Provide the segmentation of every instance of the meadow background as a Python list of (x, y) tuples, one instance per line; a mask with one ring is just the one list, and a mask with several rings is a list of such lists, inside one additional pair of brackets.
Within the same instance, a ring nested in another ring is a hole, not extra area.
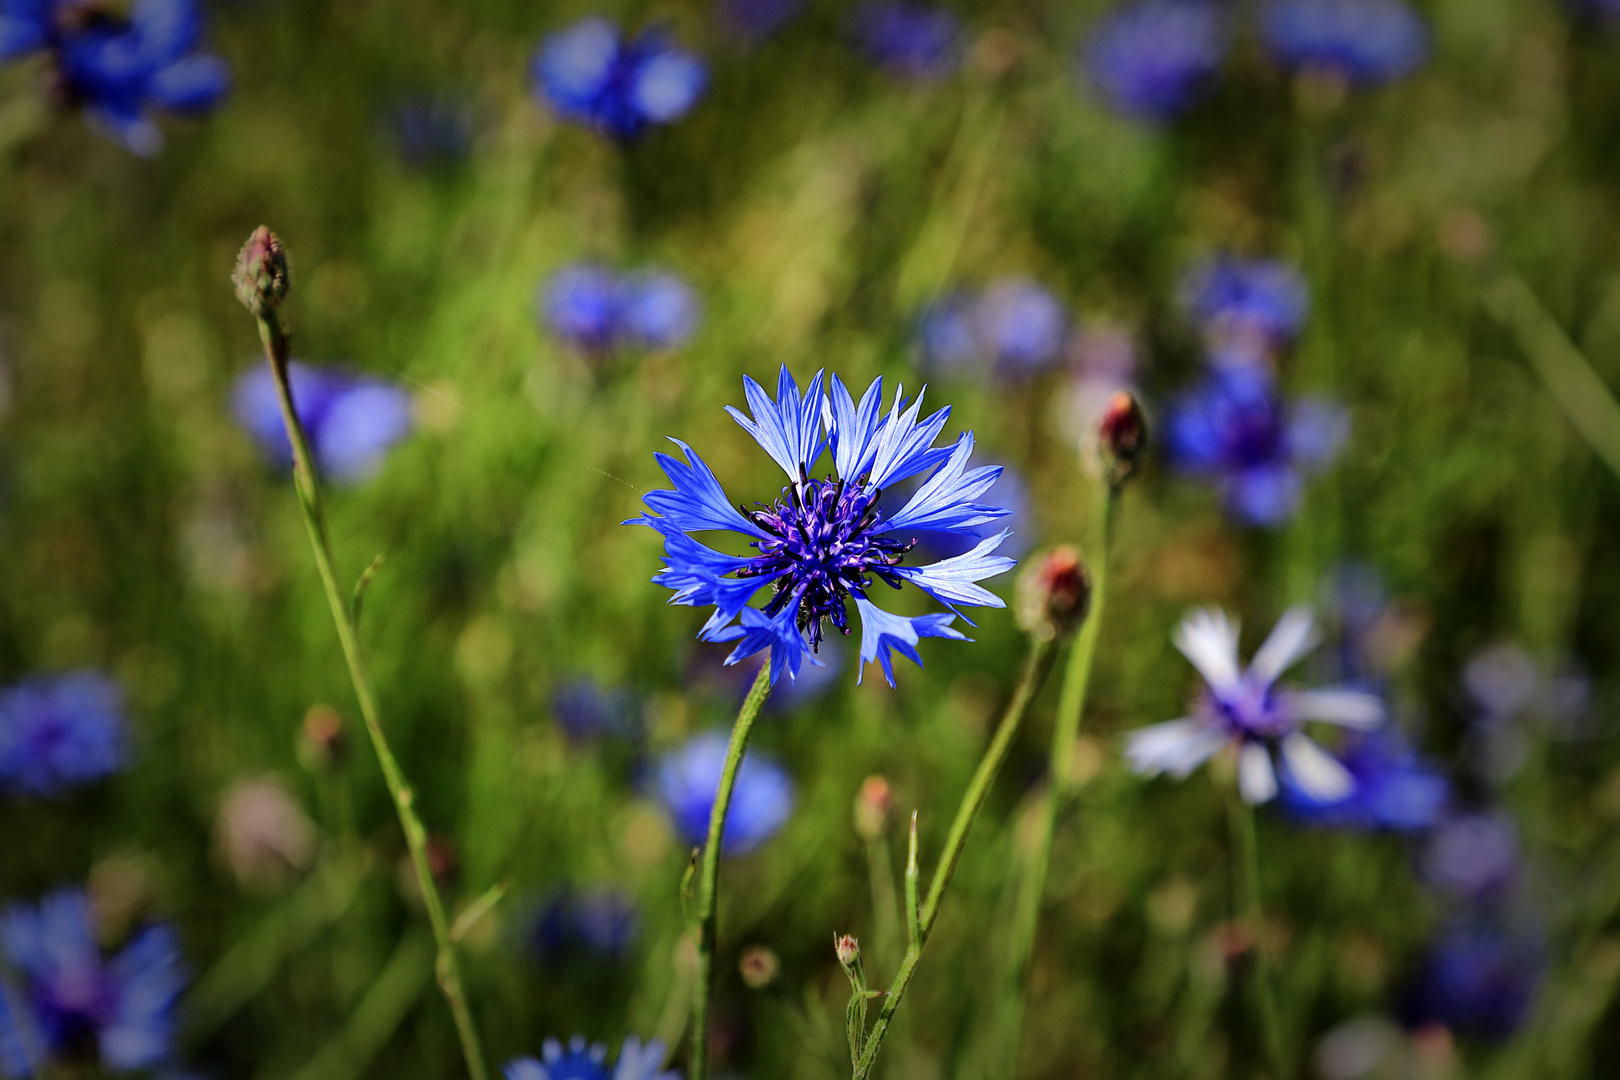
[[(735, 499), (774, 499), (781, 476), (721, 409), (779, 367), (921, 386), (1023, 481), (1018, 546), (1091, 542), (1093, 490), (1075, 398), (1097, 348), (1128, 348), (1153, 425), (1206, 362), (1179, 294), (1187, 267), (1217, 251), (1288, 259), (1310, 284), (1309, 318), (1276, 363), (1283, 386), (1345, 405), (1349, 440), (1286, 524), (1266, 530), (1231, 521), (1209, 485), (1177, 475), (1156, 447), (1122, 498), (1101, 645), (1076, 766), (1085, 783), (1055, 834), (1018, 1077), (1252, 1077), (1265, 1071), (1241, 985), (1254, 951), (1236, 923), (1222, 770), (1175, 782), (1134, 777), (1120, 759), (1121, 732), (1181, 715), (1198, 681), (1168, 638), (1189, 605), (1218, 604), (1243, 617), (1248, 650), (1289, 604), (1315, 602), (1342, 644), (1343, 568), (1383, 581), (1388, 702), (1407, 738), (1451, 784), (1451, 810), (1510, 822), (1517, 850), (1489, 917), (1513, 957), (1478, 977), (1529, 1003), (1479, 1017), (1424, 1000), (1425, 973), (1469, 902), (1433, 885), (1433, 835), (1306, 827), (1271, 809), (1259, 820), (1268, 936), (1301, 1076), (1602, 1077), (1620, 1049), (1620, 747), (1616, 746), (1620, 485), (1540, 376), (1575, 346), (1605, 383), (1620, 382), (1620, 32), (1542, 0), (1426, 1), (1433, 53), (1410, 77), (1367, 91), (1289, 75), (1242, 33), (1207, 96), (1165, 124), (1123, 117), (1080, 72), (1076, 53), (1108, 3), (959, 3), (959, 62), (933, 79), (894, 74), (853, 46), (850, 9), (817, 0), (763, 40), (745, 41), (707, 4), (246, 0), (208, 6), (208, 46), (232, 65), (233, 90), (210, 117), (168, 124), (161, 156), (134, 156), (48, 103), (38, 63), (0, 67), (0, 676), (95, 668), (119, 684), (131, 736), (127, 768), (56, 798), (0, 798), (0, 896), (12, 903), (87, 884), (109, 948), (146, 919), (176, 926), (192, 982), (180, 1004), (176, 1060), (200, 1077), (462, 1076), (395, 814), (367, 746), (286, 472), (270, 465), (231, 410), (237, 377), (264, 360), (228, 276), (247, 232), (268, 223), (291, 251), (294, 355), (383, 378), (410, 393), (412, 430), (370, 478), (328, 491), (333, 544), (348, 580), (382, 552), (362, 628), (387, 726), (440, 855), (452, 907), (511, 883), (462, 951), (471, 1004), (494, 1062), (537, 1052), (544, 1036), (679, 1035), (680, 877), (691, 853), (658, 796), (657, 764), (693, 734), (727, 725), (742, 692), (692, 609), (666, 606), (655, 534), (620, 525), (663, 480), (651, 455), (673, 434), (702, 452)], [(971, 644), (928, 642), (891, 691), (873, 669), (858, 687), (851, 640), (827, 679), (772, 706), (753, 747), (792, 776), (794, 811), (779, 833), (724, 866), (714, 1048), (722, 1077), (844, 1076), (844, 983), (828, 938), (856, 933), (876, 984), (890, 977), (852, 802), (868, 774), (883, 774), (894, 793), (881, 860), (904, 850), (903, 818), (918, 807), (924, 854), (935, 851), (1021, 662), (1022, 636), (1009, 611), (986, 611)], [(994, 1077), (990, 1003), (1030, 801), (1043, 782), (1056, 686), (1047, 686), (979, 822), (884, 1061), (892, 1078)], [(709, 87), (688, 116), (623, 143), (557, 119), (534, 95), (527, 64), (540, 38), (594, 12), (637, 28), (659, 18), (709, 65)], [(673, 270), (701, 297), (701, 324), (680, 348), (582, 352), (538, 317), (542, 283), (577, 260)], [(915, 326), (930, 300), (1007, 277), (1038, 281), (1071, 319), (1063, 352), (1036, 372), (925, 368)], [(1501, 669), (1540, 688), (1500, 710), (1479, 691)], [(745, 983), (738, 962), (755, 945), (780, 962), (768, 985)], [(349, 734), (335, 757), (310, 744), (310, 712)], [(568, 912), (606, 906), (613, 932), (583, 933)], [(426, 101), (435, 119), (426, 144), (400, 118)], [(1347, 1045), (1382, 1061), (1357, 1072)]]

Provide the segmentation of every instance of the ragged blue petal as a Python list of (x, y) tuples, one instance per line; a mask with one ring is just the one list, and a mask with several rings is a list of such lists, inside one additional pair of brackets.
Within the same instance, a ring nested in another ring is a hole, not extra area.
[(688, 445), (678, 439), (670, 439), (680, 448), (690, 465), (663, 453), (654, 455), (666, 475), (675, 486), (674, 490), (662, 489), (644, 495), (644, 503), (662, 519), (655, 524), (655, 519), (648, 515), (628, 520), (624, 524), (640, 523), (649, 525), (668, 536), (673, 531), (730, 530), (761, 539), (768, 537), (766, 533), (743, 516), (728, 500), (712, 471)]
[(752, 420), (734, 406), (726, 406), (727, 412), (742, 426), (794, 481), (799, 480), (801, 469), (808, 471), (820, 453), (823, 404), (823, 373), (818, 371), (801, 400), (797, 384), (784, 365), (780, 370), (777, 400), (773, 402), (763, 388), (751, 378), (744, 377), (745, 393), (753, 416)]
[(938, 601), (952, 607), (957, 604), (1005, 607), (1003, 599), (974, 583), (1010, 570), (1015, 566), (1015, 559), (992, 554), (1012, 532), (1004, 530), (988, 538), (966, 553), (930, 564), (916, 567), (901, 566), (893, 568), (892, 573), (916, 585)]
[(796, 600), (786, 605), (774, 619), (758, 608), (746, 607), (742, 609), (740, 625), (705, 631), (706, 640), (717, 642), (738, 641), (737, 646), (724, 663), (735, 664), (765, 649), (770, 648), (771, 680), (773, 686), (783, 673), (796, 680), (802, 662), (807, 656), (812, 664), (821, 665), (821, 661), (811, 654), (807, 643), (796, 625), (799, 605)]
[(904, 617), (884, 611), (865, 599), (857, 597), (855, 601), (862, 624), (861, 667), (860, 683), (866, 663), (879, 662), (889, 685), (894, 686), (891, 649), (898, 651), (919, 666), (923, 666), (915, 647), (923, 636), (967, 641), (964, 635), (950, 626), (955, 616), (943, 612), (913, 617)]
[(903, 387), (899, 387), (890, 412), (877, 434), (868, 489), (883, 488), (932, 468), (948, 457), (951, 449), (932, 445), (951, 413), (948, 405), (920, 422), (918, 418), (926, 391), (926, 386), (909, 408), (904, 407)]
[(157, 71), (148, 85), (148, 96), (152, 103), (162, 108), (181, 113), (203, 112), (216, 106), (230, 89), (230, 68), (224, 61), (212, 55), (197, 55), (182, 59)]
[(878, 378), (869, 386), (857, 408), (850, 393), (838, 376), (834, 374), (827, 398), (826, 417), (838, 476), (851, 482), (870, 471), (877, 451), (877, 438), (883, 423), (881, 408), (882, 378)]
[(946, 464), (923, 484), (903, 508), (879, 528), (880, 532), (913, 530), (930, 531), (948, 531), (975, 527), (1008, 516), (1006, 509), (972, 501), (992, 486), (1003, 470), (998, 466), (986, 466), (967, 471), (966, 465), (973, 449), (973, 436), (969, 431), (959, 438)]

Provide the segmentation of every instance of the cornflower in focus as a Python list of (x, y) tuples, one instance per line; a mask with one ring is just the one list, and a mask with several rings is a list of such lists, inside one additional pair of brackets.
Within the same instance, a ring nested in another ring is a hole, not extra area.
[(1173, 402), (1167, 419), (1165, 440), (1172, 463), (1185, 474), (1213, 478), (1221, 489), (1230, 517), (1250, 525), (1277, 526), (1291, 518), (1299, 506), (1304, 472), (1327, 465), (1336, 455), (1348, 432), (1348, 419), (1341, 407), (1321, 399), (1305, 398), (1290, 404), (1281, 399), (1272, 374), (1261, 366), (1237, 366), (1212, 368), (1200, 385)]
[(1313, 617), (1306, 608), (1295, 608), (1285, 613), (1245, 670), (1239, 666), (1238, 629), (1222, 612), (1211, 608), (1192, 612), (1183, 621), (1172, 641), (1204, 677), (1205, 685), (1188, 717), (1139, 729), (1130, 734), (1125, 754), (1133, 770), (1147, 777), (1167, 773), (1180, 780), (1229, 744), (1238, 746), (1238, 779), (1241, 796), (1250, 804), (1267, 802), (1277, 794), (1279, 767), (1296, 787), (1316, 800), (1341, 800), (1353, 790), (1354, 778), (1348, 770), (1302, 731), (1305, 721), (1318, 721), (1354, 729), (1369, 730), (1383, 722), (1384, 708), (1377, 696), (1341, 687), (1305, 691), (1277, 687), (1278, 678), (1317, 644)]
[(1217, 5), (1206, 0), (1142, 0), (1113, 11), (1094, 30), (1081, 53), (1083, 70), (1121, 113), (1136, 119), (1161, 123), (1169, 121), (1190, 107), (1208, 88), (1229, 47), (1230, 35), (1225, 16)]
[(0, 693), (0, 789), (16, 795), (49, 797), (108, 775), (126, 765), (126, 725), (120, 689), (110, 679), (95, 671), (76, 671), (61, 675), (33, 677)]
[(61, 1058), (91, 1052), (105, 1070), (116, 1072), (143, 1070), (162, 1064), (171, 1056), (174, 1031), (174, 1004), (185, 982), (176, 934), (166, 924), (142, 928), (120, 953), (108, 960), (102, 956), (88, 898), (82, 890), (64, 890), (45, 897), (38, 906), (16, 905), (0, 914), (0, 968), (8, 973), (0, 995), (0, 1072), (17, 1077), (32, 1076)]
[(1018, 277), (999, 280), (977, 294), (954, 292), (927, 306), (919, 317), (916, 334), (924, 367), (934, 371), (967, 374), (986, 372), (1009, 378), (1035, 373), (1059, 361), (1068, 334), (1068, 318), (1061, 304), (1047, 289), (1032, 281)]
[(689, 342), (702, 320), (702, 303), (693, 289), (678, 276), (665, 270), (649, 269), (620, 274), (593, 263), (575, 263), (555, 272), (542, 287), (539, 299), (540, 315), (555, 336), (587, 355), (599, 357), (624, 346), (656, 351), (677, 348)]
[[(878, 662), (892, 687), (892, 649), (922, 665), (915, 648), (923, 636), (966, 640), (952, 625), (960, 605), (1006, 606), (976, 582), (1012, 569), (1013, 560), (992, 554), (1008, 536), (1008, 529), (980, 542), (965, 554), (919, 566), (903, 565), (918, 532), (962, 533), (1008, 516), (1005, 509), (976, 501), (998, 480), (1000, 467), (966, 468), (975, 443), (969, 431), (949, 446), (932, 446), (949, 416), (948, 406), (919, 421), (923, 395), (908, 404), (899, 390), (887, 415), (882, 412), (882, 379), (873, 381), (858, 405), (836, 375), (826, 393), (819, 371), (804, 394), (783, 366), (775, 402), (751, 377), (743, 380), (753, 418), (730, 406), (728, 411), (787, 474), (789, 482), (773, 505), (752, 511), (735, 509), (709, 468), (687, 444), (673, 439), (688, 461), (658, 453), (657, 461), (676, 488), (650, 492), (643, 499), (650, 512), (625, 523), (652, 527), (665, 538), (665, 568), (653, 580), (675, 591), (670, 603), (716, 608), (699, 635), (710, 642), (738, 642), (727, 663), (770, 649), (771, 679), (795, 678), (807, 654), (812, 663), (826, 626), (849, 634), (848, 605), (852, 600), (862, 625), (861, 664)], [(951, 611), (905, 618), (880, 609), (867, 597), (874, 578), (897, 590), (909, 581)], [(713, 530), (741, 533), (760, 554), (752, 557), (726, 555), (696, 541), (689, 533)], [(878, 505), (885, 487), (927, 474), (927, 478), (900, 510), (889, 516)], [(826, 449), (831, 451), (836, 474), (812, 480), (812, 470)], [(768, 585), (775, 593), (763, 609), (749, 606), (751, 597)]]
[[(728, 742), (725, 732), (713, 731), (698, 734), (665, 757), (658, 769), (656, 781), (659, 794), (681, 837), (693, 845), (702, 844), (706, 839), (710, 815), (726, 758)], [(753, 850), (776, 833), (792, 814), (795, 784), (784, 769), (772, 759), (749, 752), (739, 770), (723, 833), (724, 850), (729, 854), (742, 854)]]
[(683, 116), (696, 104), (707, 84), (707, 68), (700, 58), (671, 44), (667, 30), (657, 25), (646, 29), (633, 39), (627, 39), (617, 26), (605, 19), (591, 15), (544, 39), (530, 64), (536, 94), (560, 117), (622, 140), (641, 134), (648, 126), (669, 124)]
[(1370, 88), (1392, 82), (1412, 72), (1426, 60), (1430, 47), (1430, 33), (1421, 15), (1403, 0), (1272, 0), (1261, 12), (1262, 40), (1275, 59), (1286, 68), (1308, 70), (1340, 78), (1353, 85)]
[(1382, 830), (1414, 834), (1433, 827), (1441, 820), (1450, 797), (1450, 784), (1442, 775), (1421, 761), (1393, 728), (1386, 726), (1378, 730), (1354, 735), (1336, 757), (1354, 781), (1351, 791), (1337, 799), (1315, 797), (1297, 783), (1291, 772), (1282, 774), (1280, 805), (1294, 820), (1307, 824), (1369, 831)]
[(958, 19), (948, 11), (897, 2), (879, 2), (864, 4), (856, 13), (856, 34), (860, 47), (870, 61), (900, 76), (918, 80), (940, 79), (954, 73), (960, 65), (962, 28)]
[(1261, 362), (1294, 339), (1302, 326), (1309, 308), (1309, 288), (1296, 267), (1282, 260), (1237, 258), (1216, 255), (1193, 264), (1183, 276), (1180, 289), (1182, 304), (1209, 341), (1212, 359), (1218, 364)]
[(157, 154), (164, 139), (151, 115), (154, 111), (196, 116), (215, 107), (230, 87), (229, 69), (221, 58), (198, 51), (203, 21), (194, 0), (135, 0), (125, 15), (114, 7), (74, 0), (3, 0), (0, 4), (0, 62), (39, 52), (48, 53), (54, 73), (54, 94), (62, 106), (80, 108), (93, 125), (130, 151), (144, 157)]
[(541, 1059), (529, 1057), (512, 1060), (502, 1069), (506, 1080), (680, 1080), (677, 1073), (663, 1070), (664, 1045), (656, 1039), (643, 1044), (637, 1036), (627, 1036), (623, 1043), (616, 1064), (610, 1069), (606, 1063), (606, 1048), (600, 1044), (588, 1044), (583, 1036), (575, 1035), (565, 1047), (556, 1038), (544, 1041)]
[[(307, 433), (318, 466), (324, 476), (341, 484), (355, 484), (370, 478), (379, 469), (389, 450), (409, 434), (413, 426), (411, 397), (404, 389), (386, 381), (333, 368), (317, 368), (294, 360), (289, 363), (289, 381), (295, 407)], [(267, 367), (260, 365), (245, 371), (237, 380), (231, 401), (236, 419), (271, 463), (280, 468), (291, 468), (293, 452), (282, 423), (273, 376)]]

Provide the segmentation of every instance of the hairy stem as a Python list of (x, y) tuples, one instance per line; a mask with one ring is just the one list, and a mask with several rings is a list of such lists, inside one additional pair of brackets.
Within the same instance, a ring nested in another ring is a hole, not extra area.
[(466, 999), (442, 898), (431, 873), (426, 832), (414, 808), (414, 796), (387, 741), (360, 646), (352, 608), (336, 578), (317, 481), (307, 437), (294, 407), (288, 373), (288, 341), (274, 310), (258, 315), (260, 334), (274, 379), (280, 411), (293, 450), (295, 486), (304, 523), (309, 534), (317, 568), (329, 602), (362, 717), (398, 815), (437, 946), (436, 976), (453, 1016), (471, 1080), (488, 1080), (483, 1057)]
[(688, 1073), (690, 1080), (706, 1080), (708, 1073), (708, 1015), (714, 980), (713, 964), (718, 923), (717, 896), (724, 826), (737, 779), (754, 722), (771, 688), (771, 662), (767, 659), (743, 703), (733, 727), (722, 773), (711, 810), (707, 840), (702, 853), (696, 908), (693, 914), (694, 933), (697, 949), (697, 973), (692, 1004), (691, 1052)]
[(1273, 1076), (1280, 1078), (1290, 1075), (1282, 1034), (1270, 977), (1260, 885), (1259, 858), (1254, 806), (1239, 798), (1234, 798), (1231, 811), (1234, 838), (1238, 850), (1234, 854), (1241, 862), (1240, 875), (1243, 881), (1243, 910), (1253, 941), (1253, 958), (1250, 968), (1250, 991), (1258, 1016), (1263, 1050)]
[(866, 1041), (865, 1048), (853, 1072), (854, 1080), (865, 1080), (870, 1077), (889, 1026), (920, 961), (921, 956), (939, 913), (940, 905), (964, 849), (970, 831), (1029, 708), (1050, 668), (1051, 645), (1049, 641), (1033, 640), (1017, 688), (959, 806), (926, 897), (918, 913), (917, 925), (912, 929), (910, 943)]

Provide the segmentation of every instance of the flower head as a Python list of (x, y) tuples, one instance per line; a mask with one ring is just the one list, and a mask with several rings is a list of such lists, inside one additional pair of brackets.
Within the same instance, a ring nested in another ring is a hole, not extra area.
[(116, 683), (94, 671), (78, 671), (56, 676), (36, 676), (0, 693), (0, 790), (22, 795), (49, 796), (111, 774), (124, 766), (127, 756), (122, 695)]
[(6, 969), (17, 976), (0, 990), (0, 1071), (13, 1076), (31, 1076), (57, 1055), (90, 1044), (104, 1067), (113, 1073), (146, 1069), (165, 1061), (172, 1049), (174, 1004), (185, 982), (176, 936), (170, 926), (158, 925), (141, 930), (119, 954), (109, 959), (102, 957), (85, 892), (66, 889), (44, 898), (38, 906), (16, 905), (0, 914), (0, 949)]
[(1322, 71), (1363, 87), (1383, 85), (1409, 74), (1424, 62), (1430, 50), (1430, 32), (1421, 15), (1403, 0), (1272, 0), (1261, 12), (1261, 36), (1273, 56), (1286, 67)]
[(1180, 114), (1205, 92), (1225, 55), (1231, 38), (1221, 7), (1207, 0), (1141, 0), (1114, 11), (1096, 28), (1085, 47), (1081, 58), (1086, 73), (1120, 112), (1137, 119), (1163, 123)]
[(619, 889), (609, 886), (598, 886), (581, 891), (565, 888), (556, 891), (536, 909), (526, 935), (529, 944), (541, 958), (551, 959), (572, 949), (581, 949), (596, 956), (613, 958), (622, 956), (633, 941), (639, 928), (639, 913), (634, 900)]
[(1450, 786), (1445, 777), (1421, 761), (1394, 729), (1387, 726), (1374, 731), (1356, 734), (1336, 757), (1355, 782), (1353, 788), (1339, 799), (1320, 799), (1305, 791), (1291, 773), (1283, 773), (1280, 804), (1291, 817), (1306, 824), (1341, 827), (1365, 831), (1386, 830), (1405, 833), (1420, 832), (1433, 827), (1442, 817), (1450, 797)]
[(1294, 515), (1301, 492), (1303, 472), (1331, 461), (1347, 433), (1348, 421), (1342, 409), (1324, 400), (1304, 399), (1289, 405), (1282, 400), (1270, 371), (1256, 365), (1213, 368), (1200, 385), (1173, 403), (1166, 422), (1166, 444), (1172, 462), (1186, 474), (1216, 478), (1223, 492), (1230, 516), (1246, 524), (1277, 526)]
[(564, 1048), (559, 1040), (549, 1039), (544, 1042), (541, 1059), (521, 1058), (510, 1062), (502, 1069), (506, 1080), (679, 1080), (679, 1074), (661, 1069), (665, 1046), (659, 1041), (652, 1040), (644, 1044), (635, 1036), (628, 1036), (622, 1045), (616, 1065), (611, 1069), (606, 1065), (606, 1049), (600, 1044), (588, 1044), (583, 1036), (575, 1035)]
[(1476, 913), (1458, 918), (1446, 926), (1431, 947), (1417, 985), (1412, 1008), (1415, 1021), (1438, 1022), (1459, 1030), (1489, 1037), (1504, 1038), (1511, 1034), (1528, 1013), (1543, 972), (1544, 960), (1539, 934), (1498, 926), (1495, 920)]
[[(409, 393), (392, 383), (334, 368), (316, 368), (296, 361), (289, 362), (289, 382), (294, 404), (321, 472), (339, 483), (354, 484), (370, 478), (379, 469), (388, 451), (408, 435), (412, 427), (412, 402)], [(238, 377), (232, 399), (234, 415), (268, 460), (279, 467), (291, 466), (292, 452), (281, 417), (273, 376), (266, 366), (255, 366)]]
[(1210, 608), (1192, 612), (1183, 621), (1172, 641), (1204, 677), (1205, 685), (1190, 716), (1133, 731), (1125, 752), (1134, 771), (1146, 776), (1166, 773), (1182, 779), (1228, 744), (1237, 744), (1239, 789), (1248, 803), (1264, 803), (1277, 794), (1279, 765), (1293, 785), (1317, 801), (1341, 800), (1351, 793), (1355, 780), (1349, 771), (1303, 732), (1304, 723), (1313, 720), (1364, 731), (1381, 724), (1385, 711), (1377, 696), (1341, 687), (1312, 690), (1289, 690), (1276, 685), (1280, 676), (1317, 644), (1314, 620), (1308, 609), (1296, 608), (1285, 613), (1245, 670), (1238, 660), (1238, 628), (1221, 612)]
[(464, 161), (472, 151), (474, 136), (474, 115), (469, 102), (460, 96), (448, 94), (412, 96), (396, 103), (387, 119), (388, 135), (400, 158), (409, 167), (421, 169), (450, 166)]
[(650, 350), (673, 349), (685, 344), (696, 331), (702, 316), (702, 304), (695, 291), (679, 276), (664, 270), (649, 269), (620, 274), (597, 264), (576, 263), (559, 270), (543, 286), (540, 298), (541, 316), (555, 335), (587, 355), (600, 356), (625, 345)]
[(1522, 854), (1517, 828), (1505, 814), (1475, 811), (1453, 814), (1440, 823), (1428, 840), (1421, 862), (1424, 876), (1432, 887), (1447, 895), (1471, 901), (1486, 901), (1507, 895), (1519, 879), (1522, 867)]
[[(851, 601), (862, 623), (862, 664), (878, 662), (893, 686), (891, 649), (921, 664), (915, 648), (922, 637), (965, 638), (951, 626), (961, 605), (1005, 606), (977, 581), (1012, 569), (1013, 560), (993, 554), (1008, 531), (980, 541), (966, 554), (923, 565), (905, 565), (917, 532), (963, 532), (1006, 516), (1006, 510), (976, 501), (1001, 475), (999, 467), (968, 468), (974, 436), (965, 432), (951, 446), (933, 446), (949, 415), (948, 407), (920, 420), (922, 395), (908, 404), (898, 390), (886, 415), (882, 409), (882, 380), (875, 380), (857, 404), (836, 375), (826, 392), (819, 372), (804, 394), (784, 366), (780, 373), (776, 401), (750, 377), (743, 381), (753, 417), (727, 409), (783, 470), (789, 480), (774, 504), (751, 511), (733, 507), (711, 470), (688, 445), (673, 439), (688, 460), (656, 455), (675, 489), (652, 491), (643, 499), (650, 511), (626, 523), (649, 525), (665, 537), (665, 569), (653, 580), (675, 591), (671, 603), (715, 607), (700, 636), (709, 641), (737, 642), (728, 664), (769, 648), (772, 679), (796, 676), (806, 655), (813, 657), (827, 626), (848, 634)], [(908, 581), (952, 611), (904, 618), (882, 610), (867, 595), (876, 580), (899, 590)], [(759, 554), (732, 557), (701, 544), (689, 534), (705, 530), (740, 533)], [(929, 473), (906, 504), (890, 516), (878, 506), (885, 487)], [(821, 480), (811, 474), (826, 450), (832, 454), (834, 471)], [(775, 592), (763, 608), (747, 606), (756, 593), (769, 585)]]
[(633, 39), (626, 39), (618, 27), (603, 18), (591, 16), (545, 38), (530, 64), (536, 92), (560, 117), (622, 140), (637, 136), (649, 126), (667, 124), (679, 119), (695, 105), (707, 84), (707, 69), (700, 58), (673, 45), (663, 27), (650, 27)]
[(1068, 334), (1068, 318), (1061, 304), (1048, 290), (1031, 280), (1005, 277), (976, 295), (962, 292), (950, 293), (924, 308), (918, 320), (916, 334), (924, 366), (943, 372), (991, 371), (1011, 379), (1047, 368), (1059, 359)]
[(857, 13), (856, 30), (861, 48), (872, 62), (900, 76), (921, 80), (944, 78), (954, 72), (960, 63), (961, 23), (949, 11), (897, 2), (876, 2), (863, 5)]
[(1303, 324), (1309, 307), (1309, 288), (1296, 267), (1282, 260), (1248, 259), (1218, 256), (1197, 262), (1182, 276), (1181, 300), (1188, 313), (1212, 341), (1217, 361), (1260, 360), (1293, 339)]
[[(682, 838), (694, 845), (706, 841), (713, 801), (724, 767), (729, 741), (723, 732), (713, 731), (696, 735), (667, 756), (659, 766), (657, 777), (658, 791)], [(786, 771), (772, 759), (748, 753), (740, 767), (723, 834), (724, 851), (740, 854), (753, 850), (776, 833), (792, 813), (795, 786)]]
[(559, 726), (571, 741), (580, 742), (606, 737), (628, 737), (637, 733), (639, 726), (638, 704), (633, 694), (625, 688), (605, 689), (587, 675), (569, 680), (556, 690), (552, 698), (553, 714)]

